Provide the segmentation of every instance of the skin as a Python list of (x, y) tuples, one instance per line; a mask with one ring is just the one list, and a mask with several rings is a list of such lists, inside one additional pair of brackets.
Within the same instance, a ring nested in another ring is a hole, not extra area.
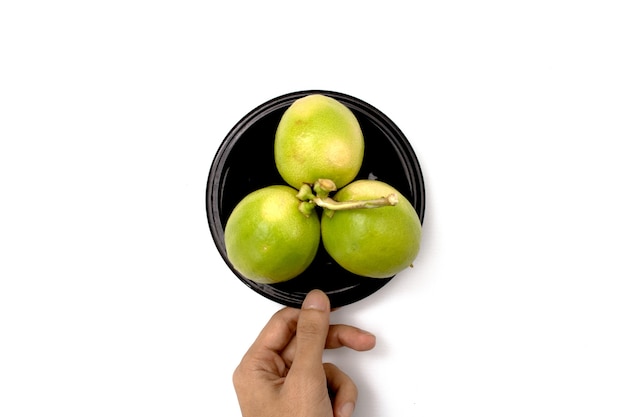
[(286, 281), (302, 273), (312, 262), (318, 249), (320, 234), (319, 220), (314, 213), (307, 217), (301, 214), (298, 209), (300, 202), (296, 197), (296, 190), (285, 185), (273, 185), (255, 191), (249, 194), (235, 207), (226, 224), (224, 238), (229, 260), (240, 273), (247, 278), (256, 282), (269, 284)]
[(364, 140), (359, 122), (351, 110), (334, 98), (318, 94), (313, 94), (298, 99), (285, 111), (277, 128), (275, 139), (275, 159), (278, 170), (285, 181), (298, 190), (304, 183), (311, 184), (321, 178), (331, 178), (339, 188), (349, 183), (358, 173), (363, 160), (364, 150)]
[(377, 197), (395, 195), (396, 204), (392, 206), (366, 209), (335, 211), (332, 216), (322, 216), (321, 233), (324, 246), (332, 258), (345, 269), (355, 274), (373, 278), (385, 278), (390, 277), (409, 267), (415, 259), (419, 251), (421, 235), (421, 226), (419, 217), (409, 201), (390, 185), (378, 180), (357, 180), (338, 191), (333, 198), (341, 204), (348, 202), (372, 199)]
[(233, 382), (243, 417), (351, 417), (357, 400), (358, 390), (351, 378), (336, 366), (322, 361), (323, 350), (347, 347), (357, 351), (371, 350), (376, 344), (375, 336), (356, 327), (340, 324), (330, 326), (330, 304), (328, 298), (322, 291), (314, 290), (306, 296), (301, 309), (285, 308), (274, 314), (245, 355), (233, 375)]

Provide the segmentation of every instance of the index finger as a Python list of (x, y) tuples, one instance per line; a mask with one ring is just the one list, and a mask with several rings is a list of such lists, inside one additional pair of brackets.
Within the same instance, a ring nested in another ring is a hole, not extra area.
[(279, 353), (286, 347), (295, 335), (299, 313), (298, 309), (287, 307), (275, 313), (261, 331), (251, 346), (248, 352), (255, 351), (260, 349), (273, 351)]
[[(374, 348), (376, 343), (376, 339), (375, 335), (356, 327), (342, 324), (332, 324), (329, 328), (326, 340), (325, 349), (335, 349), (345, 347), (358, 351), (366, 351)], [(295, 355), (296, 345), (296, 339), (293, 338), (282, 351), (282, 356), (286, 363), (290, 366)]]

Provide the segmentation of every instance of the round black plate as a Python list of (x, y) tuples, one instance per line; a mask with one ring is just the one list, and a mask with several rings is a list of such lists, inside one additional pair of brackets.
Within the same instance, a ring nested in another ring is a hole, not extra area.
[(277, 284), (259, 284), (247, 279), (234, 269), (227, 256), (224, 241), (224, 229), (229, 216), (238, 202), (251, 192), (269, 185), (285, 184), (275, 167), (274, 158), (274, 135), (282, 114), (297, 99), (307, 95), (317, 93), (329, 96), (343, 103), (355, 114), (363, 131), (365, 143), (365, 151), (363, 163), (357, 179), (374, 178), (390, 184), (403, 194), (414, 206), (422, 223), (425, 207), (425, 192), (422, 174), (417, 158), (408, 140), (394, 123), (376, 108), (354, 97), (341, 93), (322, 90), (306, 90), (292, 93), (277, 97), (257, 107), (240, 120), (230, 131), (218, 149), (210, 169), (206, 191), (206, 208), (209, 226), (214, 241), (221, 256), (236, 276), (250, 288), (269, 299), (284, 305), (299, 308), (306, 294), (313, 289), (322, 289), (329, 297), (333, 308), (345, 306), (373, 294), (393, 278), (381, 279), (365, 278), (348, 272), (335, 263), (326, 252), (321, 243), (315, 259), (312, 264), (304, 273), (289, 281)]

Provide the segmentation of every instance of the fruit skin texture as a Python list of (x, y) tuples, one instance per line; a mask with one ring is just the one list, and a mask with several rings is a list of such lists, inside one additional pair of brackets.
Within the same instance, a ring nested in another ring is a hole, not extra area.
[(311, 94), (295, 101), (284, 113), (279, 123), (275, 136), (274, 156), (279, 173), (287, 183), (298, 190), (303, 183), (312, 184), (320, 178), (332, 179), (338, 188), (347, 184), (355, 178), (359, 171), (363, 160), (364, 150), (363, 134), (357, 119), (350, 109), (335, 99), (321, 94)]
[(333, 198), (338, 201), (344, 201), (377, 198), (396, 192), (399, 200), (395, 206), (391, 206), (367, 209), (357, 209), (333, 212), (332, 217), (322, 216), (321, 229), (323, 244), (330, 256), (343, 268), (357, 275), (374, 278), (388, 278), (410, 266), (419, 252), (421, 236), (421, 223), (415, 210), (408, 200), (392, 187), (384, 182), (371, 180), (360, 180), (352, 183), (337, 192)]
[(296, 197), (296, 190), (284, 185), (273, 185), (255, 191), (247, 195), (235, 208), (228, 219), (225, 229), (225, 243), (228, 258), (236, 270), (249, 279), (259, 283), (270, 284), (286, 281), (302, 273), (313, 262), (320, 240), (320, 223), (316, 212), (307, 217), (298, 210), (299, 201)]

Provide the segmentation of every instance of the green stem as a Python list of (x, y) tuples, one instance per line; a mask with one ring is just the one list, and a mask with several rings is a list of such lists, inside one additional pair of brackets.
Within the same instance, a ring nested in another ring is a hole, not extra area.
[(299, 200), (303, 201), (309, 201), (314, 199), (315, 195), (310, 185), (306, 184), (303, 184), (296, 196)]
[(307, 217), (309, 217), (314, 210), (316, 206), (317, 205), (313, 202), (309, 201), (301, 201), (298, 207), (298, 210)]
[(301, 202), (299, 205), (299, 211), (308, 217), (312, 213), (316, 206), (323, 208), (327, 215), (332, 216), (334, 211), (342, 210), (363, 209), (375, 208), (389, 206), (395, 206), (398, 202), (398, 196), (394, 193), (388, 195), (388, 196), (375, 199), (342, 201), (337, 201), (329, 197), (330, 192), (336, 191), (336, 185), (331, 179), (318, 179), (312, 186), (308, 184), (303, 184), (296, 196)]
[(390, 195), (376, 199), (364, 200), (355, 200), (340, 202), (328, 197), (322, 198), (317, 197), (312, 200), (316, 205), (325, 209), (334, 210), (334, 211), (341, 210), (362, 209), (375, 208), (387, 206), (395, 206), (398, 202), (397, 194), (393, 193)]
[(319, 198), (326, 198), (332, 192), (337, 190), (335, 183), (329, 179), (318, 179), (313, 185), (313, 190)]

